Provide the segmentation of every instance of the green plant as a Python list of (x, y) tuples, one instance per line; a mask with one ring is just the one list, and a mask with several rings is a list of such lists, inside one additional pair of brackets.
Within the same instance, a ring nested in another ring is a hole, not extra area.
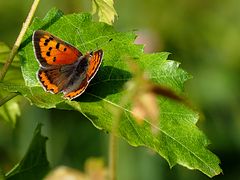
[[(189, 79), (190, 75), (180, 68), (178, 62), (167, 60), (169, 53), (144, 54), (143, 46), (134, 44), (136, 36), (134, 32), (119, 32), (110, 25), (112, 18), (106, 18), (110, 13), (113, 18), (116, 13), (112, 6), (104, 3), (112, 1), (100, 1), (94, 1), (93, 13), (98, 9), (100, 19), (108, 23), (92, 21), (92, 14), (86, 13), (64, 15), (60, 10), (54, 8), (49, 11), (44, 19), (35, 18), (31, 25), (27, 27), (34, 13), (30, 13), (29, 19), (20, 34), (16, 44), (13, 48), (6, 64), (2, 69), (0, 77), (1, 97), (0, 104), (6, 107), (0, 111), (2, 116), (7, 120), (15, 121), (15, 115), (10, 118), (7, 114), (19, 114), (19, 108), (16, 107), (14, 112), (9, 112), (9, 106), (16, 106), (16, 101), (20, 101), (15, 96), (20, 95), (26, 98), (33, 104), (42, 108), (53, 108), (78, 111), (91, 121), (96, 128), (111, 132), (110, 157), (111, 179), (115, 179), (116, 173), (115, 167), (117, 142), (116, 136), (125, 139), (131, 146), (145, 146), (153, 150), (166, 159), (171, 167), (178, 163), (190, 169), (198, 169), (210, 177), (220, 174), (219, 159), (205, 147), (210, 143), (205, 136), (197, 127), (198, 113), (189, 106), (183, 96), (184, 82)], [(40, 85), (35, 75), (39, 67), (35, 59), (31, 40), (33, 32), (38, 29), (44, 29), (75, 45), (79, 49), (84, 52), (85, 49), (95, 49), (97, 44), (104, 44), (102, 48), (105, 54), (102, 66), (84, 94), (77, 99), (71, 101), (63, 99), (61, 94), (55, 95), (45, 92)], [(45, 139), (40, 134), (41, 127), (38, 126), (30, 148), (26, 155), (19, 165), (6, 175), (7, 179), (22, 177), (31, 177), (34, 172), (32, 167), (40, 161), (44, 162), (44, 169), (41, 163), (38, 168), (39, 179), (43, 177), (49, 169), (45, 152)], [(20, 63), (16, 60), (12, 61), (18, 51)], [(3, 56), (0, 60), (1, 64), (5, 63)], [(0, 48), (8, 51), (5, 45)], [(113, 39), (110, 43), (106, 43), (109, 39)], [(15, 75), (22, 73), (23, 77)], [(35, 10), (38, 2), (33, 6)], [(31, 161), (28, 157), (35, 157)], [(80, 42), (81, 37), (85, 42)], [(25, 171), (26, 167), (29, 171)]]

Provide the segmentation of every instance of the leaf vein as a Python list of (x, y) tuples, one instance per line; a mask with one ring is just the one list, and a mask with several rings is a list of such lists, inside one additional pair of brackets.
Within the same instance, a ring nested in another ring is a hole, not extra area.
[[(164, 134), (172, 139), (174, 139), (172, 140), (178, 143), (178, 144), (184, 148), (194, 156), (202, 162), (203, 162), (203, 164), (212, 171), (216, 173), (218, 173), (213, 170), (215, 169), (213, 169), (209, 166), (208, 165), (204, 160), (195, 153), (192, 151), (187, 147), (179, 141), (173, 137), (165, 131), (151, 123), (146, 119), (144, 119), (146, 123), (147, 123), (151, 126), (159, 131), (160, 131)], [(112, 105), (128, 112), (132, 114), (133, 114), (133, 112), (129, 110), (118, 105), (117, 104), (102, 98), (98, 96), (91, 93), (87, 93), (90, 95), (106, 102)]]

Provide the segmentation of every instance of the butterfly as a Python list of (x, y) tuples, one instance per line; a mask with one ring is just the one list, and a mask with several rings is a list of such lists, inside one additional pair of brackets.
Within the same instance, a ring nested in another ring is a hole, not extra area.
[(37, 77), (42, 86), (45, 90), (54, 94), (57, 94), (61, 92), (64, 94), (63, 98), (69, 99), (73, 99), (81, 95), (86, 89), (90, 81), (94, 77), (98, 70), (101, 64), (103, 56), (103, 50), (99, 49), (100, 50), (88, 52), (84, 55), (76, 48), (72, 45), (51, 34), (48, 32), (42, 30), (38, 30), (34, 32), (32, 37), (34, 50), (36, 59), (39, 63), (40, 67), (37, 73)]

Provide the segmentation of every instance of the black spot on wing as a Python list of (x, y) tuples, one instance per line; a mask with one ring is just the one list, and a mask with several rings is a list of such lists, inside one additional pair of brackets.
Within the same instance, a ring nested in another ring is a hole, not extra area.
[(49, 39), (45, 39), (45, 43), (47, 43), (51, 41)]
[(59, 49), (60, 45), (60, 43), (57, 43), (56, 46), (57, 49)]

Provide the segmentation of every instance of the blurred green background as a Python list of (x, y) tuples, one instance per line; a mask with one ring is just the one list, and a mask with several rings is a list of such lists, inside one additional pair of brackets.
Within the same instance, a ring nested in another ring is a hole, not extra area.
[[(170, 59), (181, 62), (181, 67), (195, 77), (186, 83), (186, 92), (194, 104), (201, 109), (203, 115), (197, 124), (213, 143), (209, 147), (221, 160), (221, 164), (224, 174), (213, 178), (218, 180), (227, 179), (231, 180), (240, 179), (240, 93), (240, 9), (240, 0), (174, 0), (170, 1), (164, 0), (122, 0), (115, 2), (115, 7), (119, 16), (114, 25), (120, 31), (136, 30), (139, 35), (137, 42), (146, 44), (145, 48), (146, 52), (163, 51), (171, 52)], [(73, 111), (46, 110), (31, 106), (27, 101), (21, 104), (22, 114), (13, 130), (10, 125), (0, 121), (0, 166), (8, 170), (21, 159), (29, 144), (36, 124), (41, 121), (44, 125), (43, 133), (50, 138), (47, 143), (48, 157), (52, 166), (63, 165), (82, 169), (85, 160), (90, 157), (103, 157), (107, 164), (108, 136), (105, 132), (97, 130), (92, 124), (78, 113)], [(195, 179), (210, 179), (199, 171), (192, 171), (178, 165), (170, 169), (166, 161), (146, 148), (136, 148), (129, 146), (125, 141), (120, 141), (120, 146), (118, 172), (120, 180), (147, 180), (174, 179), (178, 180)], [(31, 6), (32, 0), (14, 0), (6, 1), (0, 0), (0, 40), (12, 46), (17, 36)], [(50, 8), (56, 7), (67, 13), (91, 11), (91, 1), (83, 0), (42, 0), (36, 13), (37, 17), (43, 17)]]

